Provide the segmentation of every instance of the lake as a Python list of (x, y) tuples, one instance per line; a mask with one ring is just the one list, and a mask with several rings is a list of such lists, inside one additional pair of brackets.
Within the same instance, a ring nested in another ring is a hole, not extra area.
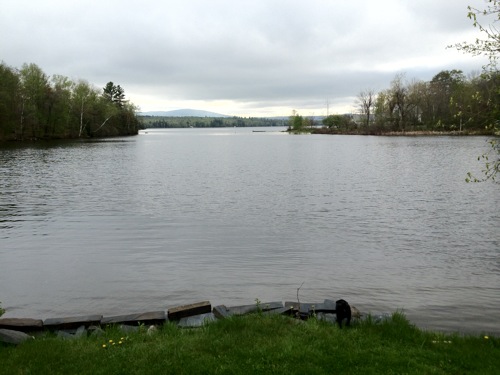
[(0, 146), (0, 299), (8, 317), (44, 318), (90, 314), (114, 315), (165, 309), (178, 305), (208, 300), (213, 304), (240, 305), (263, 301), (294, 301), (309, 302), (343, 298), (363, 312), (376, 314), (403, 310), (409, 319), (422, 328), (477, 333), (500, 334), (500, 187), (492, 183), (464, 183), (467, 171), (480, 173), (481, 166), (476, 157), (488, 150), (487, 137), (398, 137), (323, 135), (289, 135), (278, 129), (223, 128), (219, 129), (150, 129), (135, 137)]

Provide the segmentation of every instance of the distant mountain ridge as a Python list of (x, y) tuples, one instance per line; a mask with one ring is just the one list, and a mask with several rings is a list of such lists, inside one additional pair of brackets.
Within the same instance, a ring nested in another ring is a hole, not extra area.
[(177, 109), (179, 110), (163, 111), (156, 111), (140, 112), (139, 115), (144, 116), (154, 116), (175, 117), (207, 117), (226, 118), (231, 116), (226, 115), (208, 111), (192, 109)]

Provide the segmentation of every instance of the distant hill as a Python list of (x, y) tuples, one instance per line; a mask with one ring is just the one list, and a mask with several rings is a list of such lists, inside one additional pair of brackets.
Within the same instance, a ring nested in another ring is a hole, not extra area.
[(191, 109), (178, 109), (180, 110), (164, 111), (156, 111), (140, 112), (139, 115), (142, 116), (152, 116), (173, 117), (208, 117), (223, 118), (232, 117), (227, 115), (226, 115), (208, 111)]

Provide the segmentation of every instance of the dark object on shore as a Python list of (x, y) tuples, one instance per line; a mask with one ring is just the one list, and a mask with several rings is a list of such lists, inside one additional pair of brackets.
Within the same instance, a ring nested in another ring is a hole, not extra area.
[(346, 326), (350, 326), (351, 316), (351, 309), (349, 305), (345, 300), (341, 299), (336, 301), (336, 310), (337, 322), (339, 326), (339, 328), (342, 328), (342, 322), (345, 318), (346, 320)]

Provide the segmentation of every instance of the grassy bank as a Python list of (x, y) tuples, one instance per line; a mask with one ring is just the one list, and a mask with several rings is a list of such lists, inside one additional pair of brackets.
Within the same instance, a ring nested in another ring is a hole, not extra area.
[(180, 329), (168, 323), (149, 336), (145, 330), (127, 335), (115, 328), (106, 330), (103, 335), (70, 340), (64, 340), (50, 335), (46, 335), (17, 346), (0, 346), (0, 374), (225, 374), (273, 373), (280, 374), (494, 374), (500, 373), (500, 339), (491, 337), (448, 335), (421, 331), (412, 325), (400, 314), (395, 314), (387, 321), (378, 323), (368, 320), (343, 329), (314, 319), (304, 322), (281, 316), (268, 316), (256, 314), (243, 317), (236, 317), (211, 323), (200, 329)]

